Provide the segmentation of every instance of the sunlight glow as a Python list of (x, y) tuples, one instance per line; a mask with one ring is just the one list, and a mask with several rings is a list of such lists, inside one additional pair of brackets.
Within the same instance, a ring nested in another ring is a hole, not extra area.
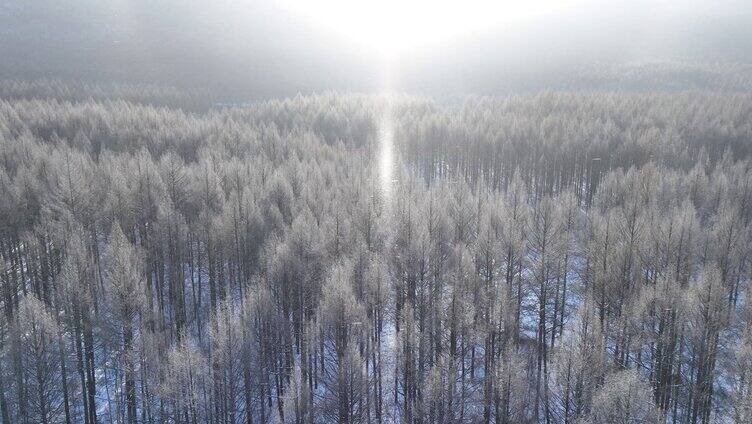
[(565, 6), (571, 6), (574, 0), (467, 0), (461, 1), (427, 0), (281, 0), (283, 6), (302, 17), (352, 40), (389, 55), (474, 33), (495, 29), (511, 23), (554, 12)]

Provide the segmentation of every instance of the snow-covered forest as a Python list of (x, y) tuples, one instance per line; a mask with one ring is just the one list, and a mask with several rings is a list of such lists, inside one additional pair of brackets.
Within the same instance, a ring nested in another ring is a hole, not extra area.
[(206, 423), (679, 423), (752, 422), (752, 241), (752, 94), (695, 92), (553, 92), (442, 103), (408, 96), (318, 95), (232, 106), (197, 107), (191, 96), (153, 86), (96, 89), (49, 83), (5, 83), (0, 90), (0, 422), (21, 424)]

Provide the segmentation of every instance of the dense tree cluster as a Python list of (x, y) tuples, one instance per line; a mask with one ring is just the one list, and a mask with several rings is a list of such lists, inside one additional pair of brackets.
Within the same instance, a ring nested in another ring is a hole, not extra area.
[(752, 114), (752, 98), (748, 94), (644, 93), (542, 93), (534, 95), (502, 98), (476, 98), (451, 107), (438, 107), (431, 103), (415, 101), (400, 109), (397, 141), (401, 143), (406, 158), (429, 179), (460, 175), (472, 181), (484, 179), (494, 188), (505, 188), (517, 170), (537, 197), (574, 187), (579, 200), (590, 203), (600, 181), (611, 170), (643, 165), (651, 161), (674, 168), (689, 169), (696, 163), (709, 160), (713, 164), (729, 151), (737, 158), (752, 155), (752, 126), (749, 119)]
[(159, 106), (178, 107), (191, 110), (203, 110), (219, 100), (216, 96), (205, 90), (194, 89), (188, 92), (175, 87), (150, 84), (137, 84), (101, 83), (78, 81), (1, 79), (0, 84), (0, 98), (7, 100), (27, 100), (43, 98), (65, 101), (82, 101), (95, 100), (99, 101), (112, 100), (123, 100), (133, 103)]
[[(268, 423), (379, 422), (612, 423), (749, 421), (752, 417), (752, 305), (748, 304), (752, 231), (752, 168), (748, 157), (752, 138), (752, 96), (698, 94), (546, 94), (498, 100), (480, 99), (455, 108), (402, 97), (388, 100), (363, 96), (313, 96), (198, 113), (110, 100), (11, 99), (0, 101), (0, 415), (1, 423)], [(398, 170), (385, 188), (378, 162), (380, 128), (387, 121), (394, 125)]]

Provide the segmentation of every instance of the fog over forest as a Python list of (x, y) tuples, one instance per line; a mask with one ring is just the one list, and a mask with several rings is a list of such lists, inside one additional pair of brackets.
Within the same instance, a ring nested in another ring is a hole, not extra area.
[(752, 7), (743, 1), (500, 1), (183, 1), (0, 1), (0, 424), (505, 423), (555, 424), (752, 423), (752, 58)]
[[(416, 0), (417, 5), (389, 0), (383, 2), (322, 0), (327, 9), (315, 14), (318, 3), (293, 0), (265, 1), (236, 1), (170, 0), (155, 2), (141, 0), (119, 1), (78, 0), (70, 2), (4, 0), (0, 5), (0, 74), (3, 78), (84, 80), (111, 83), (148, 83), (203, 90), (239, 102), (318, 92), (373, 92), (383, 89), (385, 71), (374, 39), (404, 36), (401, 48), (392, 53), (391, 88), (413, 94), (439, 96), (488, 95), (549, 89), (694, 88), (717, 84), (718, 70), (705, 67), (732, 67), (734, 75), (749, 89), (750, 69), (733, 67), (752, 63), (752, 5), (742, 0), (712, 2), (668, 0), (656, 2), (648, 1), (534, 0), (530, 2), (471, 0), (464, 7), (461, 2)], [(634, 66), (645, 63), (682, 68), (671, 82), (662, 72), (630, 78), (613, 70), (626, 66), (632, 76)], [(476, 18), (492, 2), (499, 19), (488, 19), (485, 25), (457, 24), (450, 19), (455, 15)], [(345, 28), (370, 27), (367, 38), (345, 33), (335, 25), (349, 17), (340, 10), (354, 14)], [(526, 5), (543, 10), (537, 13), (511, 13)], [(439, 24), (447, 35), (430, 36)]]

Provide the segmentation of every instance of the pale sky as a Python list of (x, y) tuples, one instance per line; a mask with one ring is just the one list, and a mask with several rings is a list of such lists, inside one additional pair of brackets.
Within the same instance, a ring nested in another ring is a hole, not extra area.
[(462, 0), (458, 1), (440, 0), (160, 0), (75, 0), (67, 2), (48, 0), (7, 0), (0, 2), (0, 77), (49, 77), (168, 83), (192, 87), (209, 85), (233, 92), (247, 92), (254, 96), (273, 96), (325, 90), (366, 91), (383, 87), (385, 78), (408, 91), (419, 86), (429, 91), (435, 88), (475, 92), (504, 83), (511, 75), (522, 80), (551, 81), (571, 69), (589, 65), (646, 60), (752, 63), (752, 2), (739, 0), (706, 1), (694, 0), (625, 1), (605, 0)]

